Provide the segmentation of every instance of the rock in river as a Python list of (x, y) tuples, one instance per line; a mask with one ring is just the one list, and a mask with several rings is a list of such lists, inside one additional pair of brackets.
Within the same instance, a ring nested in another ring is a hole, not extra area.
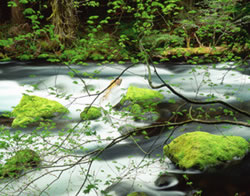
[(203, 170), (210, 167), (219, 166), (232, 161), (242, 159), (246, 154), (248, 152), (249, 144), (244, 138), (237, 136), (230, 136), (216, 135), (210, 134), (206, 132), (197, 131), (184, 134), (176, 138), (169, 144), (164, 146), (164, 152), (167, 157), (181, 168), (186, 169), (193, 168)]

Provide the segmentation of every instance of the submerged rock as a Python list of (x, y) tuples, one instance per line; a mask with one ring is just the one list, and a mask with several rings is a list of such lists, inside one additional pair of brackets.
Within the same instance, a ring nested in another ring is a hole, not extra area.
[(88, 107), (85, 108), (83, 112), (82, 111), (80, 115), (81, 119), (86, 120), (94, 120), (102, 116), (101, 109), (102, 108), (98, 107), (91, 106), (90, 108)]
[(25, 127), (30, 124), (41, 121), (48, 118), (54, 117), (55, 114), (61, 113), (61, 114), (70, 112), (68, 111), (69, 110), (56, 101), (51, 100), (44, 98), (36, 96), (32, 96), (25, 94), (24, 94), (20, 102), (14, 109), (11, 114), (11, 116), (15, 117), (15, 118), (12, 123), (12, 127)]
[(236, 159), (242, 159), (246, 154), (248, 152), (249, 144), (244, 138), (237, 136), (226, 136), (214, 135), (204, 132), (197, 131), (195, 132), (187, 133), (180, 136), (176, 138), (169, 144), (164, 146), (163, 150), (165, 155), (170, 158), (170, 160), (177, 164), (181, 168), (187, 169), (192, 168), (203, 170), (209, 167), (219, 166)]
[(0, 168), (0, 174), (1, 178), (4, 177), (16, 177), (22, 173), (20, 172), (22, 172), (28, 169), (36, 167), (40, 164), (41, 160), (39, 156), (35, 151), (28, 149), (23, 149), (25, 150), (21, 150), (17, 151), (15, 155), (7, 160), (5, 164)]

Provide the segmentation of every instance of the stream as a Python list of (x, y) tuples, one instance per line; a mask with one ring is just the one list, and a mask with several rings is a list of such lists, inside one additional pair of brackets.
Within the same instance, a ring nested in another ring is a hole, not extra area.
[[(72, 136), (71, 140), (76, 140), (83, 145), (74, 148), (74, 156), (57, 161), (58, 154), (41, 154), (44, 164), (56, 161), (55, 168), (46, 168), (40, 171), (34, 171), (13, 181), (1, 181), (0, 186), (0, 195), (45, 196), (75, 196), (83, 183), (87, 172), (89, 176), (86, 182), (87, 189), (83, 188), (78, 195), (105, 195), (103, 191), (113, 196), (125, 196), (133, 191), (144, 192), (150, 196), (171, 196), (194, 195), (198, 195), (201, 189), (202, 195), (213, 196), (232, 196), (236, 195), (243, 196), (250, 195), (250, 159), (249, 155), (236, 164), (210, 172), (202, 172), (195, 170), (179, 170), (168, 158), (160, 159), (163, 153), (162, 147), (178, 136), (191, 131), (205, 131), (213, 134), (241, 136), (248, 140), (250, 139), (250, 128), (238, 125), (218, 124), (207, 124), (191, 123), (171, 129), (160, 130), (156, 129), (151, 130), (151, 137), (146, 139), (142, 136), (137, 136), (123, 140), (102, 152), (91, 166), (83, 162), (73, 167), (66, 167), (65, 171), (61, 172), (64, 162), (68, 163), (71, 158), (74, 162), (86, 154), (108, 146), (114, 138), (120, 137), (126, 129), (131, 125), (137, 127), (147, 126), (153, 123), (150, 117), (145, 121), (135, 121), (129, 117), (122, 117), (115, 112), (106, 116), (106, 121), (101, 120), (79, 123), (81, 111), (96, 99), (93, 105), (109, 110), (118, 104), (130, 85), (142, 88), (150, 88), (147, 79), (147, 67), (143, 64), (139, 64), (129, 69), (121, 76), (122, 82), (119, 86), (113, 88), (107, 98), (93, 96), (89, 96), (82, 82), (83, 79), (90, 94), (98, 93), (107, 87), (129, 64), (121, 65), (98, 65), (94, 63), (90, 63), (86, 66), (73, 65), (69, 68), (79, 70), (82, 80), (77, 77), (67, 66), (49, 64), (38, 62), (12, 62), (0, 62), (0, 114), (11, 112), (21, 99), (23, 93), (39, 96), (58, 101), (69, 109), (68, 119), (60, 118), (55, 118), (56, 126), (47, 140), (51, 143), (61, 142), (65, 136), (59, 136), (61, 130), (74, 127), (80, 134)], [(172, 85), (176, 91), (189, 98), (204, 101), (209, 98), (213, 98), (224, 101), (246, 111), (250, 112), (250, 64), (244, 66), (240, 69), (236, 69), (237, 65), (230, 63), (198, 65), (174, 64), (165, 64), (157, 65), (157, 71), (165, 82)], [(158, 89), (165, 97), (159, 107), (160, 118), (168, 118), (173, 108), (183, 105), (188, 108), (183, 100), (172, 93), (166, 87)], [(7, 128), (13, 134), (19, 130), (24, 134), (30, 134), (35, 131), (35, 127), (28, 128)], [(162, 84), (151, 66), (152, 76), (152, 81), (155, 86)], [(33, 150), (35, 146), (40, 149), (46, 148), (38, 139), (36, 144), (26, 145)], [(87, 126), (92, 135), (82, 134), (83, 128)], [(243, 121), (250, 120), (243, 115), (238, 115), (237, 119)], [(15, 145), (8, 150), (19, 149)], [(169, 100), (174, 100), (175, 104), (171, 105)], [(38, 130), (39, 134), (44, 130)], [(41, 176), (47, 171), (47, 175)], [(0, 160), (2, 164), (5, 160)]]

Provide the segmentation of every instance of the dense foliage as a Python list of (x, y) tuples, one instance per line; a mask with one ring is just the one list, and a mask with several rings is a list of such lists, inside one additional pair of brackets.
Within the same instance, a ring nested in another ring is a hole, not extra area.
[(210, 60), (216, 61), (235, 60), (235, 56), (246, 57), (250, 44), (248, 31), (249, 25), (249, 16), (250, 3), (244, 0), (205, 0), (201, 1), (189, 0), (139, 0), (127, 1), (123, 0), (105, 1), (95, 0), (91, 1), (69, 0), (49, 0), (45, 1), (27, 0), (15, 0), (11, 1), (5, 0), (0, 5), (1, 20), (0, 35), (0, 56), (2, 60), (16, 59), (25, 60), (43, 58), (53, 62), (66, 61), (72, 63), (83, 63), (88, 60), (110, 61), (114, 60), (137, 61), (147, 61), (149, 57), (158, 60), (167, 61), (177, 59), (188, 61), (192, 58), (196, 63), (199, 55), (199, 62)]

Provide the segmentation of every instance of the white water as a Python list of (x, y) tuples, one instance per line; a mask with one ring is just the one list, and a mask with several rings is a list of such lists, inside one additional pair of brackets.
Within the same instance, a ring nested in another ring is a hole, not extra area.
[[(7, 67), (0, 67), (0, 112), (7, 111), (11, 111), (13, 107), (19, 103), (23, 93), (35, 95), (58, 101), (67, 107), (70, 111), (69, 116), (72, 120), (59, 120), (60, 125), (57, 129), (69, 126), (74, 126), (80, 119), (80, 112), (88, 105), (92, 102), (95, 96), (88, 96), (80, 79), (67, 76), (68, 68), (60, 66), (52, 66), (48, 67), (40, 66), (23, 66), (10, 65)], [(151, 145), (162, 145), (166, 137), (162, 137), (155, 142), (156, 136), (147, 141), (143, 141), (139, 142), (141, 149), (129, 139), (120, 143), (106, 152), (102, 156), (103, 160), (99, 161), (95, 161), (91, 167), (90, 173), (94, 177), (90, 177), (86, 184), (93, 183), (95, 179), (100, 179), (103, 181), (97, 183), (99, 190), (88, 193), (82, 193), (79, 195), (102, 195), (99, 191), (107, 188), (112, 184), (105, 184), (108, 179), (120, 177), (122, 180), (117, 187), (113, 186), (108, 190), (112, 190), (111, 195), (123, 196), (133, 191), (143, 191), (151, 195), (183, 195), (184, 193), (177, 191), (160, 191), (155, 187), (154, 182), (157, 178), (160, 172), (164, 171), (171, 166), (166, 163), (162, 164), (158, 160), (142, 168), (134, 169), (140, 162), (143, 158), (143, 150), (149, 149)], [(209, 67), (206, 69), (198, 69), (197, 72), (190, 74), (191, 66), (179, 65), (172, 69), (162, 68), (158, 68), (158, 71), (164, 80), (172, 84), (179, 85), (174, 89), (189, 97), (204, 98), (204, 96), (213, 94), (218, 99), (233, 103), (239, 100), (244, 100), (236, 103), (239, 105), (244, 105), (244, 108), (250, 108), (249, 90), (250, 82), (249, 76), (236, 71), (228, 71), (228, 65), (224, 64), (219, 64), (216, 69)], [(119, 115), (111, 115), (112, 123), (117, 124), (113, 128), (109, 123), (97, 122), (92, 122), (90, 126), (103, 141), (101, 144), (96, 142), (96, 136), (89, 136), (83, 135), (71, 138), (82, 142), (84, 148), (88, 148), (88, 152), (96, 150), (100, 147), (104, 147), (111, 142), (104, 140), (108, 137), (115, 138), (121, 135), (116, 129), (123, 125), (130, 124), (138, 126), (146, 125), (148, 123), (135, 123), (129, 118), (121, 119)], [(130, 69), (121, 77), (123, 81), (119, 87), (113, 89), (107, 100), (101, 101), (102, 95), (97, 99), (94, 105), (100, 106), (107, 110), (106, 104), (116, 105), (121, 98), (121, 95), (126, 93), (127, 88), (131, 85), (144, 88), (150, 88), (146, 79), (147, 73), (147, 69), (143, 64)], [(75, 195), (85, 178), (81, 171), (87, 168), (87, 164), (83, 163), (64, 172), (57, 181), (42, 193), (42, 195), (60, 196)], [(91, 73), (95, 70), (100, 70), (101, 74), (97, 74), (98, 79), (93, 79), (83, 78), (88, 87), (95, 88), (91, 93), (100, 92), (110, 84), (111, 80), (118, 76), (125, 67), (120, 65), (94, 66), (93, 65), (88, 67), (72, 66), (79, 69), (83, 72)], [(1, 192), (9, 195), (18, 195), (18, 190), (22, 189), (29, 182), (44, 173), (55, 170), (54, 167), (40, 171), (35, 171), (19, 179), (15, 182), (10, 184), (9, 189), (4, 188)], [(39, 195), (42, 190), (60, 175), (60, 170), (37, 180), (26, 189), (19, 195)], [(65, 94), (67, 95), (72, 94), (69, 100), (61, 99), (49, 93), (55, 92), (59, 95)], [(246, 138), (250, 138), (249, 129), (243, 127), (238, 135), (242, 135)], [(44, 162), (56, 160), (58, 157), (41, 154)], [(165, 97), (166, 102), (169, 98), (175, 98), (176, 97), (164, 88), (162, 93)], [(236, 127), (232, 126), (228, 131), (228, 129), (223, 133), (237, 135)], [(59, 138), (56, 134), (48, 140), (53, 143), (59, 140)], [(187, 131), (191, 130), (198, 125), (192, 124), (184, 127)], [(159, 79), (153, 74), (154, 85), (161, 84)], [(75, 154), (80, 156), (85, 155), (79, 148), (75, 150)], [(221, 134), (224, 130), (217, 126), (218, 133), (214, 130), (216, 134)], [(211, 80), (216, 85), (210, 86), (205, 81)], [(162, 153), (162, 146), (153, 154)], [(32, 84), (38, 84), (38, 90), (33, 89)], [(84, 126), (84, 122), (78, 126), (77, 130), (81, 130), (81, 126)], [(63, 165), (63, 159), (56, 164)], [(145, 161), (152, 161), (152, 158), (146, 158)], [(27, 77), (34, 73), (36, 77)], [(75, 160), (71, 157), (65, 161)], [(56, 91), (51, 91), (50, 87), (56, 89)], [(33, 131), (25, 129), (24, 132), (28, 132)], [(27, 92), (27, 90), (35, 90), (32, 92)], [(79, 84), (73, 84), (75, 80)], [(0, 188), (7, 184), (3, 183)], [(93, 142), (83, 143), (92, 140)], [(209, 127), (204, 125), (204, 129)], [(34, 145), (30, 145), (31, 150)], [(225, 95), (229, 95), (228, 99)], [(40, 145), (41, 148), (45, 147)]]

